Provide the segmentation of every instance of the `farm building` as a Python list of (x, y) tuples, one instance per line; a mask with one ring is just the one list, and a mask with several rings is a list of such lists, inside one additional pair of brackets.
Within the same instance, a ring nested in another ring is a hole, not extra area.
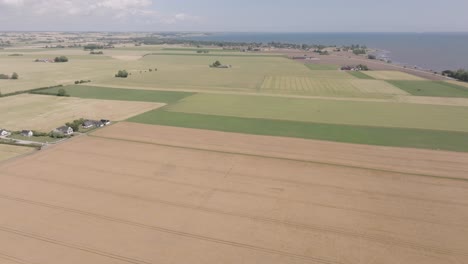
[(70, 135), (74, 133), (72, 132), (74, 132), (72, 128), (68, 126), (63, 126), (58, 128), (57, 128), (52, 132), (60, 133), (64, 135)]
[(100, 121), (91, 120), (87, 120), (83, 122), (82, 127), (86, 129), (94, 127), (101, 127), (105, 125)]
[(51, 63), (55, 63), (55, 60), (53, 59), (41, 58), (43, 59), (36, 59), (35, 62)]
[(22, 130), (21, 133), (22, 136), (27, 137), (32, 137), (34, 134), (32, 130)]
[(8, 136), (12, 134), (8, 131), (3, 129), (0, 129), (0, 136)]
[(101, 119), (100, 122), (105, 126), (112, 124), (111, 123), (111, 121), (106, 119)]

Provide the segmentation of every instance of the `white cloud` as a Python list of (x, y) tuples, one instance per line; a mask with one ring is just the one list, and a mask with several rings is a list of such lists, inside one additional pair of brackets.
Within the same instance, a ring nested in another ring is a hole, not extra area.
[(97, 23), (107, 23), (111, 20), (136, 24), (140, 23), (147, 24), (173, 24), (194, 21), (199, 18), (183, 13), (179, 13), (174, 15), (162, 14), (153, 9), (153, 0), (0, 0), (0, 20), (14, 21), (26, 17), (32, 21), (37, 20), (38, 24), (44, 23), (41, 18), (53, 16), (57, 22), (61, 20), (66, 21), (67, 19), (77, 21), (84, 18), (83, 23), (93, 21)]
[(22, 0), (0, 0), (0, 5), (3, 5), (15, 7), (19, 7), (24, 5), (24, 1)]
[(175, 24), (179, 22), (195, 22), (200, 20), (200, 18), (196, 16), (189, 15), (185, 13), (179, 13), (172, 16), (167, 16), (161, 21), (165, 23), (166, 24)]

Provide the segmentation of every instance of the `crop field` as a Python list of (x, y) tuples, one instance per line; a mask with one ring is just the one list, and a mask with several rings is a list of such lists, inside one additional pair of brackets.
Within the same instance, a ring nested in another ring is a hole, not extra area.
[(238, 117), (274, 119), (307, 122), (369, 126), (411, 128), (468, 132), (468, 107), (397, 103), (374, 102), (358, 101), (344, 101), (321, 99), (308, 99), (237, 95), (205, 94), (198, 94), (182, 100), (178, 103), (165, 108), (166, 110), (179, 112)]
[(371, 76), (363, 73), (364, 72), (358, 71), (348, 71), (348, 73), (357, 78), (362, 79), (376, 79), (372, 77)]
[(304, 65), (312, 70), (338, 70), (340, 67), (338, 65), (322, 64), (314, 64), (308, 63)]
[(55, 87), (42, 90), (33, 93), (42, 94), (57, 95), (58, 91), (63, 88), (67, 94), (73, 97), (92, 99), (114, 100), (147, 102), (168, 103), (174, 103), (186, 97), (194, 94), (194, 93), (171, 91), (141, 90), (118, 88), (101, 87), (85, 85), (72, 85), (64, 87)]
[(30, 147), (14, 146), (15, 145), (1, 144), (0, 142), (0, 162), (25, 154), (31, 153), (36, 150), (35, 149)]
[(468, 87), (464, 87), (457, 84), (450, 83), (446, 82), (426, 81), (388, 81), (392, 84), (401, 89), (406, 91), (412, 95), (417, 96), (422, 96), (445, 97), (455, 97), (468, 98)]
[[(269, 75), (288, 75), (293, 74), (306, 75), (312, 72), (302, 65), (284, 58), (276, 57), (257, 57), (253, 58), (247, 57), (233, 57), (219, 58), (215, 56), (181, 56), (157, 55), (155, 56), (146, 56), (141, 60), (137, 62), (139, 66), (126, 67), (132, 74), (129, 78), (125, 79), (113, 78), (109, 78), (100, 82), (99, 85), (119, 85), (127, 87), (137, 87), (149, 88), (153, 87), (180, 89), (215, 90), (240, 91), (255, 91), (263, 82), (264, 76)], [(217, 60), (220, 60), (222, 64), (232, 65), (232, 68), (222, 69), (211, 68), (207, 66)], [(146, 72), (149, 68), (157, 68), (159, 71)]]
[(468, 89), (468, 82), (456, 81), (450, 80), (445, 82), (448, 82), (446, 83), (453, 84), (459, 86), (467, 87)]
[(315, 78), (330, 79), (356, 79), (355, 77), (351, 75), (344, 71), (332, 70), (314, 70), (308, 72), (307, 76)]
[(192, 128), (249, 134), (298, 138), (341, 142), (371, 145), (401, 147), (468, 152), (467, 132), (457, 132), (437, 130), (427, 130), (406, 128), (376, 127), (352, 125), (303, 122), (273, 119), (257, 118), (251, 118), (228, 116), (173, 112), (161, 110), (155, 110), (131, 118), (127, 121), (138, 123), (156, 125)]
[(108, 119), (116, 121), (123, 120), (128, 118), (162, 106), (164, 105), (160, 103), (138, 102), (104, 100), (86, 99), (40, 95), (23, 94), (15, 96), (0, 98), (0, 123), (4, 129), (13, 130), (22, 130), (26, 129), (37, 130), (44, 132), (48, 132), (75, 119), (83, 118), (92, 119)]
[(331, 96), (350, 97), (377, 97), (375, 98), (387, 97), (390, 95), (408, 95), (408, 93), (384, 81), (376, 80), (339, 79), (328, 79), (308, 77), (282, 76), (267, 76), (264, 81), (261, 87), (261, 91), (284, 93), (289, 93), (309, 95)]
[(96, 80), (108, 76), (114, 76), (115, 72), (119, 69), (114, 60), (108, 57), (93, 57), (89, 55), (85, 56), (68, 56), (70, 61), (66, 63), (45, 63), (33, 62), (38, 58), (53, 58), (57, 55), (36, 54), (38, 55), (27, 55), (19, 57), (14, 57), (0, 56), (0, 73), (11, 74), (16, 71), (19, 75), (19, 80), (0, 80), (0, 92), (3, 94), (43, 87), (54, 86), (60, 84), (72, 83), (77, 80)]
[(23, 263), (87, 263), (91, 264), (162, 263), (166, 262), (200, 264), (223, 263), (269, 264), (274, 263), (307, 263), (348, 264), (371, 263), (416, 263), (435, 264), (467, 261), (468, 232), (466, 226), (468, 215), (463, 201), (467, 200), (467, 154), (364, 146), (292, 139), (264, 137), (175, 128), (121, 123), (101, 130), (88, 137), (82, 137), (13, 161), (0, 164), (0, 236), (1, 258)]
[(426, 80), (422, 78), (417, 76), (402, 72), (398, 71), (364, 71), (366, 72), (362, 72), (362, 73), (372, 77), (372, 78), (382, 80), (408, 80), (408, 81), (412, 80), (416, 81), (417, 80)]

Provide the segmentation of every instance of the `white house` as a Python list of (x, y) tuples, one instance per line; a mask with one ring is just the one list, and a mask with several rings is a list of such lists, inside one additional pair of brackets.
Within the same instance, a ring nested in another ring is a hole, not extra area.
[(70, 135), (74, 133), (73, 129), (71, 127), (67, 126), (63, 126), (58, 128), (57, 128), (53, 131), (59, 133), (60, 133), (64, 135)]
[(29, 130), (22, 130), (21, 133), (22, 136), (27, 137), (32, 137), (34, 135), (33, 131)]
[(8, 136), (12, 134), (8, 131), (3, 129), (0, 129), (0, 136)]

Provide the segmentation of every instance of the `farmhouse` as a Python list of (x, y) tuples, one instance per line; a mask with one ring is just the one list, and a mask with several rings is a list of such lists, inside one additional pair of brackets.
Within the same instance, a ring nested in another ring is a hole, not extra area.
[(32, 137), (34, 134), (32, 130), (22, 130), (20, 134), (25, 137)]
[(106, 119), (102, 119), (99, 121), (103, 124), (102, 125), (106, 126), (111, 124), (111, 121)]
[(0, 129), (0, 136), (8, 136), (12, 134), (8, 131), (3, 129)]
[(58, 128), (57, 128), (52, 132), (60, 133), (64, 135), (70, 135), (74, 133), (72, 132), (74, 132), (72, 128), (68, 126), (63, 126)]
[(85, 120), (82, 125), (82, 127), (86, 129), (94, 127), (101, 127), (103, 126), (101, 122), (100, 121), (90, 120)]
[(55, 60), (53, 59), (42, 58), (40, 59), (36, 59), (35, 62), (51, 63), (55, 63)]

